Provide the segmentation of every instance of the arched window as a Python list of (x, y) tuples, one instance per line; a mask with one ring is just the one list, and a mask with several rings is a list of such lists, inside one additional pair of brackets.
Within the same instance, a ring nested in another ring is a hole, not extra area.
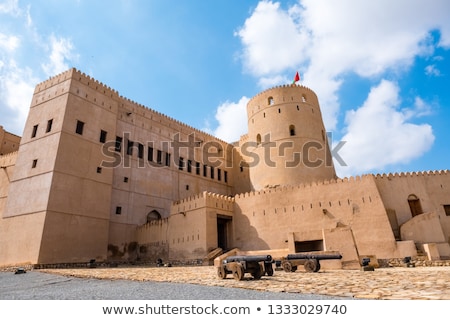
[(260, 145), (261, 143), (261, 135), (259, 134), (258, 133), (256, 139), (257, 145)]
[(290, 137), (291, 136), (295, 136), (296, 132), (295, 134), (295, 127), (294, 125), (290, 125), (289, 128)]
[(416, 216), (423, 213), (423, 211), (421, 205), (420, 200), (416, 195), (412, 194), (411, 193), (408, 197), (408, 203), (411, 211), (412, 217)]
[(274, 100), (273, 97), (269, 97), (268, 100), (268, 105), (273, 105), (274, 104)]
[(147, 215), (147, 222), (149, 222), (159, 220), (161, 219), (161, 216), (157, 210), (154, 210), (150, 211)]
[(302, 97), (302, 102), (306, 102), (307, 101), (306, 97), (307, 96), (303, 94)]

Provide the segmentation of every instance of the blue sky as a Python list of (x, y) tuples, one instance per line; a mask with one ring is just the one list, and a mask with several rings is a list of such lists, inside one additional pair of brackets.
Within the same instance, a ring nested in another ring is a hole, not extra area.
[(230, 142), (238, 140), (247, 130), (245, 107), (248, 99), (263, 90), (278, 85), (291, 83), (296, 71), (300, 72), (302, 84), (314, 90), (318, 95), (326, 128), (332, 135), (334, 145), (346, 141), (338, 153), (345, 163), (335, 163), (338, 175), (342, 177), (367, 173), (380, 173), (450, 169), (449, 163), (450, 93), (450, 2), (446, 0), (382, 0), (376, 1), (342, 0), (233, 1), (173, 0), (126, 1), (68, 0), (27, 1), (0, 0), (0, 124), (8, 131), (21, 136), (35, 84), (70, 68), (75, 67), (116, 90), (123, 96)]

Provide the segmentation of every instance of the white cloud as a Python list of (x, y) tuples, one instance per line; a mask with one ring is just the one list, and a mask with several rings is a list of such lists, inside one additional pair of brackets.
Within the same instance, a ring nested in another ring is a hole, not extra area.
[[(256, 77), (261, 88), (289, 83), (290, 73), (301, 70), (303, 84), (313, 89), (318, 95), (325, 125), (328, 131), (340, 130), (338, 120), (340, 107), (339, 90), (347, 75), (352, 74), (372, 79), (383, 77), (384, 73), (390, 71), (392, 75), (399, 74), (411, 67), (415, 58), (433, 56), (436, 47), (450, 47), (450, 20), (448, 14), (450, 7), (448, 0), (435, 0), (426, 4), (421, 1), (400, 0), (396, 1), (380, 0), (371, 2), (355, 0), (332, 1), (328, 0), (301, 0), (287, 8), (282, 8), (279, 2), (263, 0), (255, 8), (235, 35), (239, 38), (243, 46), (240, 57), (245, 71)], [(417, 125), (407, 122), (409, 118), (429, 113), (431, 107), (417, 96), (415, 106), (397, 111), (398, 101), (388, 101), (387, 97), (399, 99), (394, 93), (380, 97), (384, 104), (379, 108), (385, 112), (377, 115), (381, 124), (388, 125), (389, 143), (382, 143), (375, 139), (380, 127), (371, 125), (366, 114), (373, 112), (373, 96), (386, 89), (387, 83), (383, 83), (372, 91), (366, 103), (359, 109), (348, 114), (346, 125), (347, 138), (352, 138), (353, 142), (345, 147), (348, 152), (362, 148), (359, 154), (370, 153), (370, 148), (375, 148), (379, 154), (383, 154), (383, 160), (375, 156), (370, 159), (349, 155), (353, 165), (352, 173), (383, 167), (387, 164), (404, 162), (424, 153), (433, 143), (431, 126), (425, 124)], [(438, 75), (439, 71), (432, 64), (424, 70), (430, 75)], [(431, 36), (431, 31), (441, 32), (438, 44)], [(366, 130), (356, 124), (357, 118), (367, 125)], [(417, 146), (411, 146), (413, 136), (417, 139)], [(376, 131), (369, 133), (363, 133), (371, 129)]]
[(429, 76), (439, 76), (441, 75), (440, 70), (436, 68), (436, 65), (432, 64), (434, 65), (429, 65), (425, 67), (425, 74)]
[(3, 121), (8, 120), (8, 123), (2, 123), (6, 130), (18, 135), (21, 135), (28, 114), (31, 98), (33, 94), (35, 85), (38, 81), (29, 69), (22, 69), (16, 65), (14, 61), (9, 61), (9, 64), (3, 64), (0, 69), (0, 109), (12, 111), (12, 116), (3, 116), (5, 117)]
[(8, 35), (0, 33), (0, 50), (3, 51), (3, 50), (8, 52), (10, 53), (16, 50), (19, 46), (20, 41), (18, 37), (13, 35)]
[(4, 13), (9, 14), (13, 16), (18, 16), (21, 14), (21, 10), (18, 4), (18, 0), (5, 0), (7, 1), (3, 1), (3, 3), (0, 3), (0, 13)]
[[(42, 81), (42, 71), (38, 69), (39, 63), (46, 76), (53, 76), (69, 68), (68, 63), (71, 59), (75, 59), (74, 47), (70, 40), (52, 35), (40, 34), (38, 30), (34, 27), (29, 5), (21, 8), (18, 1), (13, 0), (0, 2), (0, 14), (8, 15), (15, 23), (14, 31), (3, 31), (0, 35), (0, 117), (5, 130), (21, 136), (28, 112), (30, 103), (36, 84)], [(48, 43), (48, 48), (44, 45)], [(44, 59), (46, 63), (41, 63)]]
[(70, 68), (66, 62), (76, 57), (75, 56), (72, 51), (73, 51), (74, 47), (70, 39), (60, 38), (56, 38), (53, 34), (50, 38), (50, 42), (51, 52), (49, 58), (49, 62), (45, 64), (41, 64), (44, 71), (48, 76), (52, 76), (60, 73)]
[(226, 102), (220, 105), (217, 109), (215, 117), (219, 124), (217, 128), (213, 130), (213, 134), (217, 137), (223, 140), (231, 143), (232, 142), (238, 141), (241, 135), (247, 133), (247, 115), (246, 108), (249, 98), (244, 96), (240, 99), (238, 103)]
[(347, 142), (338, 153), (347, 166), (336, 165), (336, 169), (340, 177), (367, 172), (376, 169), (381, 169), (388, 165), (402, 163), (407, 163), (414, 159), (419, 157), (430, 149), (434, 141), (434, 137), (431, 126), (427, 124), (416, 124), (407, 121), (415, 117), (422, 116), (427, 108), (421, 98), (416, 98), (413, 108), (399, 109), (400, 102), (399, 89), (395, 83), (383, 79), (378, 86), (371, 89), (367, 99), (361, 107), (356, 110), (348, 111), (346, 117), (347, 132), (341, 140)]
[(299, 31), (296, 22), (296, 17), (298, 13), (296, 10), (288, 11), (280, 9), (279, 3), (260, 1), (251, 16), (245, 22), (243, 27), (235, 33), (241, 40), (244, 47), (242, 57), (245, 69), (252, 74), (259, 76), (271, 75), (282, 72), (287, 69), (292, 68), (305, 61), (306, 51), (309, 46), (309, 39), (308, 35)]

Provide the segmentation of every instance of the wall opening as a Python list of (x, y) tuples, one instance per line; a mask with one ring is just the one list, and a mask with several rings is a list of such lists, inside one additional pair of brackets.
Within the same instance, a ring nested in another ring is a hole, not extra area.
[(412, 194), (408, 196), (408, 203), (411, 211), (412, 217), (416, 216), (423, 213), (423, 211), (421, 205), (420, 200), (416, 195)]
[(295, 241), (295, 252), (302, 252), (319, 251), (324, 251), (323, 240), (311, 240), (309, 241)]
[(227, 251), (229, 250), (228, 245), (229, 247), (228, 240), (228, 233), (231, 225), (232, 219), (232, 217), (219, 215), (217, 217), (217, 246), (223, 250), (223, 251)]
[(295, 127), (294, 125), (290, 125), (289, 128), (290, 137), (291, 136), (295, 136)]
[(150, 211), (147, 215), (147, 222), (149, 222), (159, 220), (161, 219), (161, 217), (160, 213), (156, 210), (154, 210)]

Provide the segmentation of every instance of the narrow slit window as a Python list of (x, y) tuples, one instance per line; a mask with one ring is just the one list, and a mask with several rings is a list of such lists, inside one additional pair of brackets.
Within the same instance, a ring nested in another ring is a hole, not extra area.
[(115, 151), (119, 152), (121, 151), (121, 147), (123, 139), (122, 137), (116, 136), (115, 147)]
[(161, 150), (157, 150), (157, 162), (158, 164), (162, 164), (162, 152)]
[(105, 143), (106, 141), (107, 136), (107, 132), (103, 130), (100, 131), (100, 136), (99, 140), (101, 143)]
[(133, 151), (134, 142), (130, 140), (128, 140), (127, 145), (127, 155), (132, 155)]
[(142, 159), (144, 158), (144, 148), (143, 144), (139, 143), (138, 146), (138, 157)]
[(153, 147), (148, 147), (148, 161), (153, 162)]
[(38, 126), (39, 125), (34, 125), (33, 128), (31, 138), (32, 138), (36, 137)]
[(170, 157), (171, 157), (170, 153), (166, 153), (165, 158), (165, 165), (168, 167), (170, 167)]
[(51, 120), (48, 120), (46, 129), (46, 133), (50, 132), (52, 128), (53, 119), (49, 119)]
[(83, 134), (84, 126), (85, 123), (81, 121), (77, 120), (76, 131), (77, 134), (81, 135)]

